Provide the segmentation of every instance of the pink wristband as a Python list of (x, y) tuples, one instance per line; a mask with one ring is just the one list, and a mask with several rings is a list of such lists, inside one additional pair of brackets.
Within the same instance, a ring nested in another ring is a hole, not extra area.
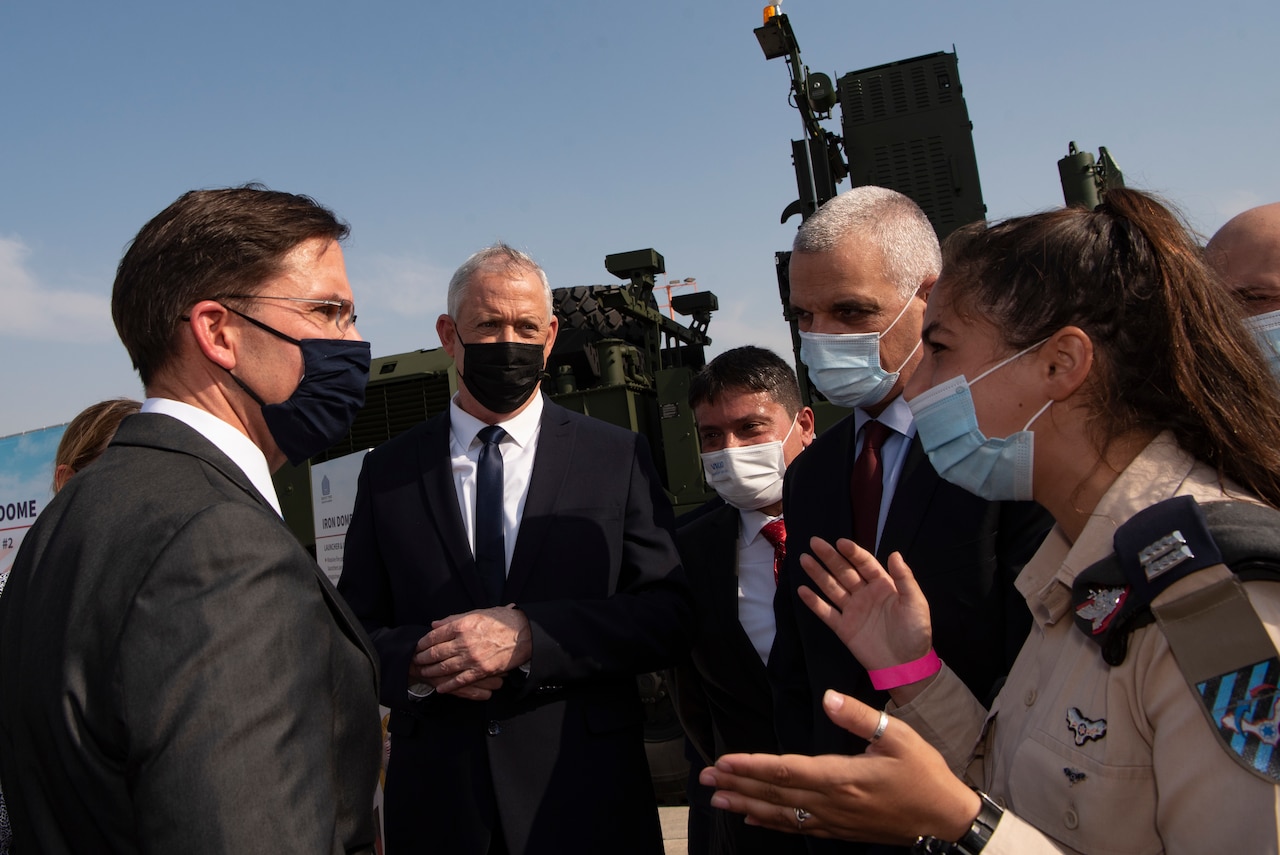
[(932, 647), (927, 654), (919, 659), (896, 666), (868, 671), (873, 687), (878, 690), (887, 690), (907, 685), (922, 680), (935, 674), (941, 669), (941, 661)]

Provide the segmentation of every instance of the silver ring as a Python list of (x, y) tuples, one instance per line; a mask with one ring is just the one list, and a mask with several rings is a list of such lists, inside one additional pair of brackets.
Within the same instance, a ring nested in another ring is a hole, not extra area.
[(875, 743), (882, 737), (886, 730), (889, 721), (889, 717), (886, 711), (881, 710), (878, 725), (869, 740), (870, 743)]
[(794, 811), (799, 831), (803, 832), (803, 826), (806, 820), (813, 816), (810, 812), (802, 808), (796, 807)]

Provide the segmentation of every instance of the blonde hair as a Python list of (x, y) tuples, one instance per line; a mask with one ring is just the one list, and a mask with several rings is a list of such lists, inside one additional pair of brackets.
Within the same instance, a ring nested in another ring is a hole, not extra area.
[(141, 402), (126, 398), (116, 398), (93, 404), (78, 414), (68, 425), (59, 443), (55, 456), (55, 470), (54, 493), (59, 490), (58, 468), (64, 466), (70, 469), (72, 474), (77, 473), (94, 461), (104, 452), (124, 419), (140, 410)]

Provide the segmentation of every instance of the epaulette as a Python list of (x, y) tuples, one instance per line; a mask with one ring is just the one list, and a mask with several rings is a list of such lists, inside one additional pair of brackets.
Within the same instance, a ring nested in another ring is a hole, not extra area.
[[(1117, 529), (1113, 541), (1115, 553), (1081, 572), (1072, 587), (1076, 626), (1099, 645), (1105, 662), (1115, 667), (1125, 661), (1131, 632), (1157, 620), (1187, 681), (1222, 744), (1243, 767), (1273, 783), (1280, 781), (1280, 706), (1276, 688), (1280, 683), (1280, 658), (1264, 625), (1247, 598), (1241, 581), (1280, 580), (1280, 512), (1269, 507), (1246, 502), (1224, 501), (1201, 505), (1189, 497), (1176, 497), (1143, 510)], [(1233, 576), (1153, 608), (1152, 601), (1173, 584), (1199, 570), (1225, 564)]]

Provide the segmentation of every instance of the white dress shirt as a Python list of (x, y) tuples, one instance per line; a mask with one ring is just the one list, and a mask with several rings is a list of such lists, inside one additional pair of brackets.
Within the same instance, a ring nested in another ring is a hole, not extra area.
[(761, 532), (764, 525), (782, 516), (770, 516), (759, 510), (740, 510), (740, 534), (737, 553), (738, 605), (739, 621), (763, 662), (767, 664), (776, 631), (773, 602), (777, 586), (774, 574), (774, 547)]
[[(877, 524), (876, 544), (877, 550), (891, 504), (910, 444), (916, 433), (916, 429), (910, 410), (902, 396), (898, 395), (875, 419), (892, 430), (881, 446), (881, 459), (883, 491)], [(856, 435), (855, 458), (862, 450), (864, 439), (864, 426), (873, 418), (860, 408), (854, 410)]]
[(270, 504), (277, 514), (282, 516), (281, 510), (269, 467), (261, 449), (235, 427), (206, 411), (182, 402), (169, 399), (150, 397), (143, 402), (141, 412), (167, 415), (184, 423), (207, 439), (235, 463), (258, 491)]
[[(515, 417), (499, 423), (507, 435), (498, 443), (503, 463), (503, 524), (506, 572), (509, 572), (528, 492), (538, 441), (544, 404), (541, 394), (535, 391), (532, 403)], [(460, 509), (473, 555), (475, 543), (476, 473), (480, 451), (484, 444), (477, 435), (487, 424), (460, 409), (455, 396), (450, 406), (450, 451), (452, 472)]]
[[(498, 443), (503, 462), (503, 524), (505, 555), (505, 570), (509, 573), (521, 519), (527, 498), (540, 430), (543, 402), (541, 392), (534, 392), (535, 398), (528, 408), (513, 418), (500, 423), (507, 435)], [(484, 444), (477, 435), (487, 424), (460, 409), (456, 394), (450, 403), (450, 456), (455, 489), (469, 544), (474, 557), (475, 539), (476, 476), (480, 451)], [(410, 700), (419, 701), (434, 694), (435, 689), (424, 681), (409, 684), (408, 693)], [(525, 674), (529, 674), (530, 664), (519, 666)]]

